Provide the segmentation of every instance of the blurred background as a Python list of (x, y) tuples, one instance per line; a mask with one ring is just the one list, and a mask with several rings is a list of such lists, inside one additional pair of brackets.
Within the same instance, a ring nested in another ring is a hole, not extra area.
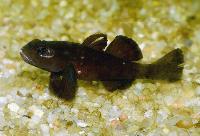
[[(153, 0), (103, 0), (99, 1), (93, 0), (33, 0), (29, 1), (25, 0), (0, 0), (0, 135), (67, 135), (87, 135), (91, 136), (96, 135), (146, 135), (150, 136), (159, 135), (182, 136), (187, 135), (196, 136), (200, 135), (200, 131), (199, 127), (200, 121), (200, 54), (200, 0), (169, 0), (165, 1)], [(88, 36), (97, 32), (107, 33), (109, 42), (113, 40), (116, 35), (124, 35), (134, 39), (139, 45), (142, 50), (144, 58), (141, 62), (150, 63), (175, 48), (180, 48), (184, 51), (185, 61), (185, 66), (182, 80), (175, 83), (165, 83), (157, 81), (136, 80), (130, 88), (122, 92), (119, 91), (111, 93), (106, 91), (99, 82), (88, 83), (83, 81), (79, 81), (79, 87), (76, 98), (73, 102), (66, 102), (50, 94), (48, 88), (49, 73), (33, 67), (24, 63), (19, 54), (20, 48), (30, 41), (36, 38), (43, 40), (62, 40), (76, 42), (81, 42)]]

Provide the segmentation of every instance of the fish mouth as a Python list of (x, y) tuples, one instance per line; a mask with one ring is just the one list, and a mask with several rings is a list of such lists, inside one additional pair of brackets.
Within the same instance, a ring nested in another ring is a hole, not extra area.
[(21, 50), (20, 49), (20, 54), (22, 58), (26, 63), (33, 64), (33, 61), (25, 55), (23, 51)]
[[(24, 55), (26, 54), (22, 51), (24, 50), (20, 50), (20, 54), (23, 60), (27, 63), (34, 66), (39, 68), (33, 61), (33, 60), (28, 57), (26, 56), (28, 55)], [(40, 68), (42, 69), (47, 70), (45, 68)]]

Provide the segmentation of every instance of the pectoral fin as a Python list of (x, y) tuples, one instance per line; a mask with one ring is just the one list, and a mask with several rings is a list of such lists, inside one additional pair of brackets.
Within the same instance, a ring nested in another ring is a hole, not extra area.
[(119, 35), (120, 36), (116, 36), (114, 40), (110, 43), (106, 50), (106, 52), (115, 56), (121, 58), (125, 60), (133, 61), (137, 61), (141, 59), (142, 59), (143, 56), (141, 51), (137, 43), (133, 40), (125, 36)]
[(107, 45), (107, 35), (100, 33), (96, 34), (94, 34), (88, 37), (84, 40), (82, 44), (83, 46), (87, 46), (97, 50), (102, 51)]
[(50, 76), (50, 81), (49, 86), (53, 93), (57, 95), (58, 97), (63, 98), (67, 100), (70, 100), (74, 98), (75, 96), (75, 95), (77, 88), (77, 78), (75, 70), (73, 66), (74, 65), (68, 65), (64, 70), (63, 72), (58, 73), (54, 73), (52, 72)]
[(132, 80), (122, 80), (120, 81), (102, 81), (103, 84), (105, 88), (109, 91), (114, 91), (118, 89), (123, 90), (121, 89), (125, 89), (131, 86), (132, 82)]

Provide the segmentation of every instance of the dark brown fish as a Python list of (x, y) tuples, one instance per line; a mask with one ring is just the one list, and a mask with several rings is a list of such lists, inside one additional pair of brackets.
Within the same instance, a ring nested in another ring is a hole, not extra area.
[(65, 41), (43, 41), (36, 39), (30, 42), (22, 48), (20, 53), (25, 62), (47, 71), (51, 72), (50, 81), (50, 88), (60, 97), (67, 99), (71, 99), (74, 97), (77, 87), (77, 79), (84, 80), (92, 81), (94, 80), (98, 81), (102, 81), (104, 85), (108, 90), (113, 91), (117, 89), (122, 89), (126, 88), (131, 85), (132, 81), (136, 79), (148, 79), (159, 80), (176, 81), (180, 79), (182, 74), (183, 69), (182, 65), (184, 61), (183, 53), (180, 49), (176, 49), (170, 52), (163, 57), (157, 61), (151, 64), (142, 64), (135, 62), (143, 58), (142, 53), (139, 47), (136, 42), (131, 39), (124, 36), (118, 35), (107, 47), (107, 35), (99, 33), (101, 34), (94, 34), (85, 39), (82, 44), (78, 43), (74, 43)]

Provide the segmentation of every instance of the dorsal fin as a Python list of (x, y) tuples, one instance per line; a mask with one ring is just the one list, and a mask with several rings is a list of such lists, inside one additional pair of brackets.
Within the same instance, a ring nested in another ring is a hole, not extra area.
[(84, 46), (86, 46), (97, 50), (102, 51), (107, 45), (107, 35), (102, 33), (97, 33), (92, 35), (91, 35), (84, 40), (82, 44)]
[(117, 57), (121, 58), (125, 60), (133, 61), (137, 61), (141, 59), (143, 56), (141, 51), (137, 43), (133, 40), (125, 36), (119, 35), (115, 37), (115, 38), (106, 49), (106, 52), (111, 54)]

